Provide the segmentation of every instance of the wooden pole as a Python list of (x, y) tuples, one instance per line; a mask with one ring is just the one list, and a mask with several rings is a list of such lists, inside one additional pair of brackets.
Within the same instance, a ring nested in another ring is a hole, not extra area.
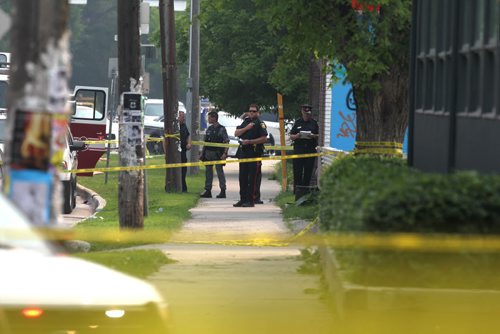
[[(164, 113), (164, 127), (165, 135), (171, 135), (179, 132), (179, 125), (176, 117), (178, 110), (176, 70), (175, 20), (174, 7), (174, 0), (160, 0), (160, 39), (162, 59), (163, 89)], [(167, 168), (165, 180), (165, 192), (182, 192), (181, 175), (181, 168)], [(180, 153), (178, 150), (178, 141), (174, 138), (168, 137), (164, 139), (166, 153), (165, 158), (166, 163), (176, 163), (180, 162)]]
[[(130, 92), (138, 94), (142, 93), (140, 78), (140, 46), (139, 23), (139, 12), (140, 4), (139, 0), (119, 0), (118, 5), (118, 45), (119, 71), (119, 93)], [(142, 229), (144, 224), (144, 171), (121, 171), (119, 177), (119, 219), (121, 228)], [(137, 137), (132, 137), (133, 129), (140, 129), (140, 125), (130, 126), (125, 123), (124, 114), (124, 108), (128, 108), (126, 101), (122, 101), (120, 120), (120, 128), (124, 127), (120, 132), (120, 166), (137, 166), (141, 164), (144, 147), (141, 135), (141, 143), (136, 142)]]
[[(281, 146), (285, 146), (285, 134), (284, 121), (283, 100), (282, 95), (278, 93), (277, 95), (278, 101), (279, 127), (280, 125), (280, 140)], [(286, 193), (287, 187), (287, 162), (286, 160), (282, 160), (282, 191)], [(286, 150), (281, 150), (281, 154), (283, 157), (286, 156)]]
[(66, 137), (66, 127), (69, 115), (66, 106), (68, 91), (68, 82), (70, 70), (69, 37), (67, 22), (69, 15), (69, 7), (67, 1), (52, 0), (40, 1), (19, 0), (13, 2), (13, 26), (11, 30), (11, 49), (12, 53), (10, 85), (9, 87), (7, 128), (11, 133), (6, 144), (7, 156), (7, 178), (10, 186), (7, 190), (11, 199), (34, 225), (55, 225), (61, 212), (62, 202), (62, 189), (57, 170), (60, 166), (64, 147), (60, 143)]

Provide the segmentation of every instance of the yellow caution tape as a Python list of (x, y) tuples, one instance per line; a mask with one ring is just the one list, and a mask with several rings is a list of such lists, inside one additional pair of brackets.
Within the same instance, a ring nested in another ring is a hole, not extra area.
[(354, 154), (366, 154), (389, 155), (393, 155), (403, 157), (402, 144), (397, 142), (356, 142), (355, 147)]
[(356, 148), (353, 152), (355, 155), (360, 154), (368, 154), (389, 155), (393, 155), (401, 157), (403, 156), (403, 153), (401, 149), (392, 149), (386, 148), (388, 149), (378, 148)]
[(74, 173), (82, 173), (105, 172), (132, 171), (174, 168), (196, 166), (201, 166), (232, 163), (244, 163), (269, 160), (281, 160), (317, 157), (327, 155), (336, 155), (339, 153), (333, 152), (327, 152), (323, 153), (297, 154), (292, 155), (268, 157), (248, 158), (232, 160), (225, 160), (203, 161), (197, 162), (177, 163), (154, 165), (127, 166), (95, 168), (86, 169), (66, 170), (63, 172)]
[[(164, 138), (172, 138), (179, 139), (179, 134), (165, 134), (164, 137), (149, 137), (144, 141), (147, 142), (160, 142), (164, 140)], [(84, 140), (83, 142), (86, 144), (118, 144), (120, 140)]]
[[(322, 245), (335, 248), (378, 249), (404, 251), (435, 252), (462, 252), (491, 253), (500, 251), (500, 236), (483, 235), (429, 234), (405, 233), (322, 233), (305, 235), (318, 221), (314, 220), (304, 229), (290, 238), (277, 238), (262, 236), (253, 238), (223, 239), (215, 239), (221, 235), (213, 234), (200, 236), (192, 234), (193, 240), (174, 240), (174, 232), (156, 229), (146, 230), (121, 230), (117, 227), (109, 228), (97, 228), (93, 231), (77, 230), (56, 230), (49, 228), (42, 228), (41, 232), (50, 240), (76, 240), (99, 241), (128, 242), (132, 241), (141, 242), (192, 244), (210, 244), (242, 246), (263, 246), (286, 247), (292, 244), (296, 245), (313, 246)], [(25, 235), (25, 231), (13, 229), (5, 232), (19, 239), (32, 237)]]
[(358, 141), (354, 144), (358, 147), (379, 147), (383, 148), (387, 147), (392, 148), (390, 147), (403, 148), (403, 146), (401, 143), (397, 142), (364, 142), (366, 141), (360, 142), (362, 141)]
[(192, 141), (192, 145), (204, 146), (217, 147), (238, 147), (241, 145), (237, 144), (221, 143), (208, 142), (198, 141)]

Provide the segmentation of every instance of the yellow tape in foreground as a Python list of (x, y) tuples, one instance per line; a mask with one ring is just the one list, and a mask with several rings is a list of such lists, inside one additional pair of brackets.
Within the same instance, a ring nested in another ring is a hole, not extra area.
[(399, 148), (403, 148), (403, 146), (401, 143), (397, 142), (370, 142), (358, 141), (354, 144), (358, 147), (370, 147), (389, 148), (393, 148), (391, 147)]
[[(466, 252), (487, 253), (500, 253), (500, 236), (484, 235), (421, 234), (411, 233), (349, 233), (345, 232), (324, 234), (306, 233), (317, 223), (316, 219), (300, 232), (290, 238), (281, 238), (271, 235), (262, 235), (255, 237), (236, 236), (213, 234), (190, 234), (188, 239), (180, 240), (176, 238), (175, 233), (161, 228), (155, 229), (133, 231), (129, 230), (121, 230), (117, 227), (107, 228), (97, 228), (93, 231), (85, 230), (56, 230), (49, 228), (39, 229), (48, 240), (85, 240), (91, 242), (101, 241), (121, 243), (135, 242), (185, 244), (207, 244), (237, 246), (254, 246), (259, 247), (263, 246), (284, 247), (292, 245), (313, 246), (322, 245), (337, 248), (374, 249), (427, 252), (458, 252), (462, 254)], [(20, 240), (24, 237), (33, 237), (25, 235), (26, 231), (13, 229), (5, 232), (7, 236)]]
[(327, 155), (337, 155), (340, 153), (334, 152), (327, 152), (323, 153), (316, 153), (295, 155), (279, 156), (267, 157), (249, 158), (233, 160), (221, 160), (211, 161), (180, 163), (153, 165), (131, 166), (110, 167), (70, 170), (66, 170), (63, 172), (76, 173), (110, 172), (127, 171), (134, 171), (156, 169), (177, 168), (182, 167), (211, 165), (233, 163), (244, 163), (269, 160), (282, 160), (304, 158), (317, 157)]

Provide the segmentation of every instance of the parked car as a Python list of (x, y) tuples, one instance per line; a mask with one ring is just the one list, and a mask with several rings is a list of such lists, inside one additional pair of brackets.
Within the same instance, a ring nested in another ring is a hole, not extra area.
[[(144, 121), (152, 121), (164, 115), (163, 104), (163, 99), (147, 99), (144, 103)], [(178, 111), (181, 111), (186, 112), (186, 109), (184, 105), (180, 100), (178, 103)]]
[[(219, 123), (225, 126), (230, 137), (231, 143), (238, 143), (238, 138), (234, 136), (235, 131), (237, 126), (241, 124), (243, 120), (228, 113), (223, 111), (218, 112), (219, 119)], [(277, 122), (265, 120), (261, 118), (261, 119), (266, 125), (266, 129), (268, 133), (266, 145), (275, 146), (273, 145), (281, 146), (279, 123)], [(272, 155), (279, 152), (274, 150), (267, 149), (265, 153), (267, 155)], [(230, 149), (229, 155), (233, 157), (236, 153), (236, 148), (234, 149)], [(285, 136), (285, 141), (284, 145), (289, 145), (290, 143), (289, 139), (287, 134)], [(285, 132), (288, 132), (291, 127), (286, 125), (285, 126)]]
[[(78, 152), (87, 148), (84, 141), (74, 140), (69, 127), (66, 138), (66, 143), (63, 155), (62, 170), (67, 170), (78, 169)], [(63, 213), (68, 214), (72, 212), (76, 205), (76, 196), (77, 174), (61, 172), (59, 175), (63, 185)]]
[[(242, 119), (232, 115), (226, 112), (220, 111), (222, 112), (218, 112), (218, 122), (225, 127), (230, 140), (230, 144), (239, 144), (239, 138), (234, 135), (237, 127), (242, 123)], [(228, 157), (236, 157), (237, 147), (230, 147), (228, 151)]]
[(2, 271), (0, 289), (0, 333), (17, 334), (40, 333), (104, 333), (108, 334), (125, 333), (163, 334), (167, 332), (167, 304), (155, 288), (147, 282), (90, 262), (68, 256), (62, 256), (58, 249), (42, 237), (27, 220), (4, 196), (0, 194), (0, 211), (2, 215), (0, 222), (0, 264)]
[[(144, 104), (144, 133), (147, 138), (162, 138), (164, 131), (164, 120), (163, 99), (147, 99)], [(150, 154), (163, 154), (164, 152), (163, 143), (160, 141), (155, 141), (151, 142), (147, 142), (146, 146)], [(178, 111), (186, 112), (186, 109), (183, 103), (180, 100), (178, 103)]]

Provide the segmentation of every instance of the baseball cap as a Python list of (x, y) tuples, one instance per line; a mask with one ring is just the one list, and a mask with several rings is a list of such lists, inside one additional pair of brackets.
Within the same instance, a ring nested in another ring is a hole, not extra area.
[(307, 104), (303, 104), (301, 107), (303, 111), (307, 113), (311, 113), (312, 111), (312, 106), (311, 106)]

